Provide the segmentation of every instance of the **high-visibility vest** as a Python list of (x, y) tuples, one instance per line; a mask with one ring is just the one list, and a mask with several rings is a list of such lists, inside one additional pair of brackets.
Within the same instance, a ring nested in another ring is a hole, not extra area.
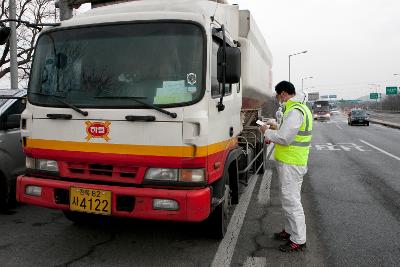
[(283, 121), (289, 112), (295, 109), (297, 109), (302, 112), (303, 116), (303, 121), (296, 136), (291, 144), (285, 145), (275, 144), (275, 149), (274, 156), (277, 161), (287, 164), (291, 165), (306, 166), (308, 161), (308, 157), (309, 153), (312, 136), (312, 124), (313, 120), (311, 112), (307, 106), (299, 102), (288, 100), (285, 106), (284, 117)]

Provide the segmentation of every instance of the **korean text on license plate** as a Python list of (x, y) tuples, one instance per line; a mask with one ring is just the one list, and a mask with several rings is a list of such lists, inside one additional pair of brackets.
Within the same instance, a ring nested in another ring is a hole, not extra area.
[(75, 187), (70, 187), (70, 210), (74, 211), (99, 214), (106, 215), (111, 215), (111, 191), (92, 189), (83, 188)]

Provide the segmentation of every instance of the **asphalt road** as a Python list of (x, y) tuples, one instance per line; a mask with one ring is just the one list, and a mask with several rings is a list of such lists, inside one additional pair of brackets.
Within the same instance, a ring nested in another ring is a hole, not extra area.
[(332, 122), (315, 122), (314, 140), (310, 159), (308, 179), (308, 188), (312, 193), (314, 208), (313, 213), (318, 223), (319, 238), (326, 247), (326, 259), (328, 264), (334, 266), (400, 266), (400, 260), (400, 166), (400, 134), (399, 130), (373, 124), (368, 127), (364, 126), (348, 126), (345, 116), (332, 117)]
[(304, 179), (302, 191), (302, 200), (306, 215), (307, 231), (307, 252), (286, 254), (279, 252), (277, 247), (282, 243), (271, 239), (273, 232), (281, 230), (281, 216), (276, 175), (271, 161), (266, 164), (269, 168), (264, 175), (252, 176), (247, 187), (242, 186), (241, 202), (231, 210), (231, 220), (226, 237), (221, 241), (211, 239), (206, 236), (207, 229), (201, 224), (172, 223), (130, 220), (116, 220), (109, 224), (84, 226), (72, 224), (59, 211), (24, 205), (19, 206), (12, 212), (0, 215), (0, 266), (7, 266), (400, 266), (400, 181), (399, 177), (400, 145), (400, 130), (373, 124), (369, 126), (347, 126), (346, 116), (339, 115), (333, 117), (331, 122), (316, 122), (308, 172)]

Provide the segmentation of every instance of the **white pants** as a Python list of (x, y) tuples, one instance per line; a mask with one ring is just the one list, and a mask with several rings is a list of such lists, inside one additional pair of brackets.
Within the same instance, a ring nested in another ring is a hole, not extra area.
[(301, 201), (301, 189), (303, 178), (307, 171), (307, 166), (302, 166), (288, 165), (280, 162), (276, 162), (276, 166), (279, 180), (280, 197), (281, 201), (284, 219), (284, 229), (291, 235), (290, 240), (298, 244), (302, 244), (306, 243), (306, 230), (305, 217)]

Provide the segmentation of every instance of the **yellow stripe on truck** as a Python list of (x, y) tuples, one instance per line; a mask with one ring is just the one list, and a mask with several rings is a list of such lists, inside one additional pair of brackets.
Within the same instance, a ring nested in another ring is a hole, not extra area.
[[(234, 138), (206, 146), (200, 146), (195, 148), (192, 146), (162, 146), (140, 145), (115, 144), (78, 142), (37, 139), (27, 139), (27, 143), (26, 148), (31, 149), (44, 149), (83, 152), (106, 153), (116, 154), (129, 155), (156, 156), (183, 157), (203, 157), (223, 151), (231, 147), (237, 143), (237, 138)], [(194, 156), (194, 150), (197, 155)]]

